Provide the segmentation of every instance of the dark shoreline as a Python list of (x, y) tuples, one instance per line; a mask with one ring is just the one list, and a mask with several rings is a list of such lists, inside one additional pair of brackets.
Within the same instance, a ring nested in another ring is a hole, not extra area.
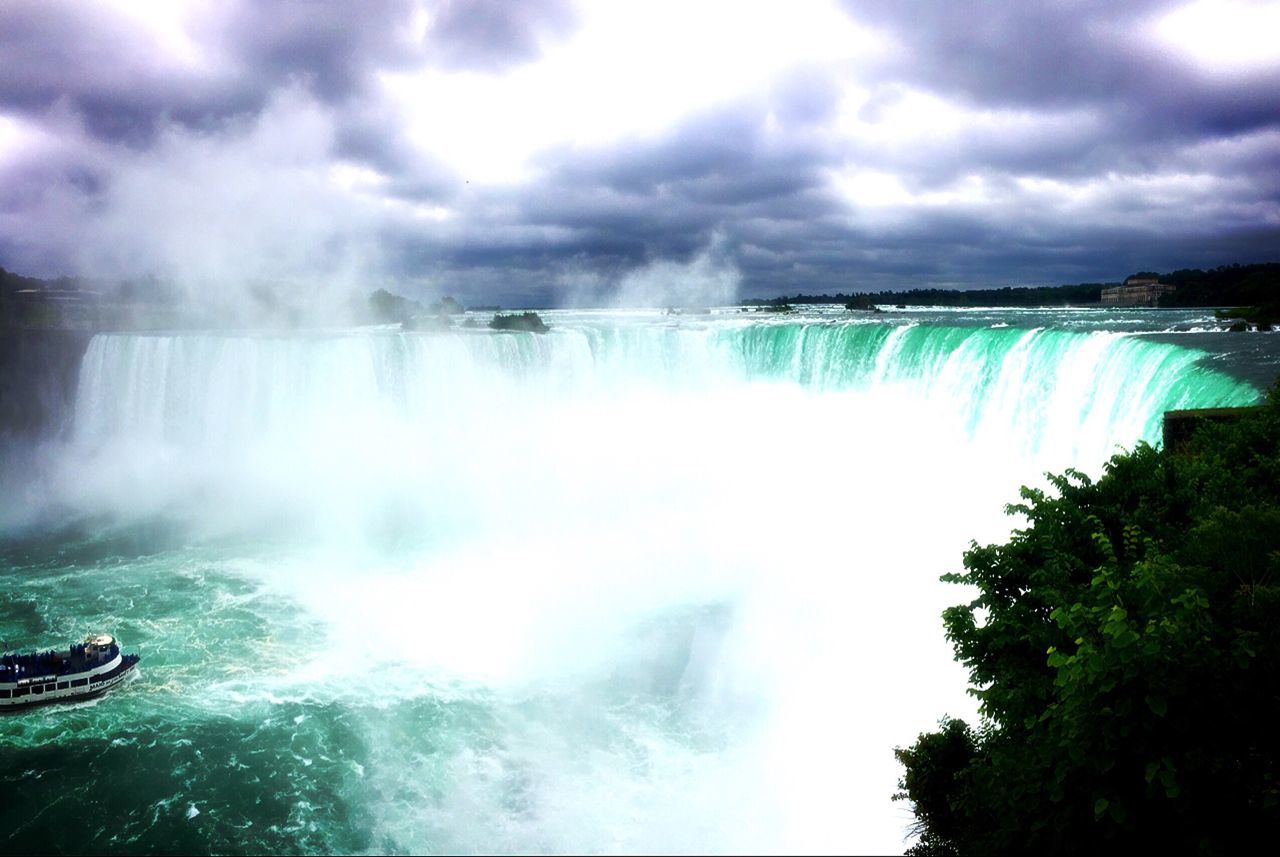
[(75, 330), (28, 328), (0, 329), (0, 434), (33, 437), (59, 433), (69, 424), (82, 359), (94, 332), (89, 330)]

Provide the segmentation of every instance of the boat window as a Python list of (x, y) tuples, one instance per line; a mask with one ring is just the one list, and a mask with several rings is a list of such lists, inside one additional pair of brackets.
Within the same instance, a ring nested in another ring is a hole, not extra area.
[(71, 680), (71, 687), (85, 687), (88, 683), (88, 679), (83, 678), (79, 679)]
[(0, 699), (7, 699), (11, 698), (11, 689), (0, 689)]
[(69, 682), (65, 681), (63, 682), (57, 682), (57, 690), (64, 690), (69, 688)]
[(45, 688), (41, 685), (38, 685), (30, 687), (30, 691), (34, 694), (43, 694)]
[(28, 695), (30, 689), (27, 687), (19, 687), (13, 691), (13, 697), (15, 698), (22, 697)]

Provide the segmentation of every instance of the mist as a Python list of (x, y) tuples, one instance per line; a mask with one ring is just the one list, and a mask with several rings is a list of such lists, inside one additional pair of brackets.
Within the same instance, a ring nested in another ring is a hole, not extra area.
[(737, 303), (742, 277), (732, 248), (725, 234), (717, 232), (712, 234), (707, 243), (687, 261), (659, 259), (611, 277), (580, 270), (567, 272), (559, 277), (565, 307), (593, 307), (617, 309), (640, 308), (700, 308), (729, 306)]
[(112, 180), (97, 203), (67, 235), (75, 240), (66, 248), (79, 276), (99, 280), (143, 280), (141, 297), (161, 297), (229, 323), (251, 325), (271, 319), (284, 306), (303, 322), (341, 321), (352, 297), (384, 283), (379, 234), (385, 220), (376, 203), (338, 187), (329, 167), (335, 132), (330, 114), (299, 90), (282, 91), (259, 115), (236, 121), (215, 132), (201, 133), (172, 125), (162, 126), (152, 148), (118, 163)]

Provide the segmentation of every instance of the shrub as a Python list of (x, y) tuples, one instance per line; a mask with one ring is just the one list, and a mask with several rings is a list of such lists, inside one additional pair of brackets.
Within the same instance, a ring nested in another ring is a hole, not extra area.
[(527, 331), (539, 333), (546, 333), (550, 329), (535, 312), (524, 312), (524, 313), (504, 315), (500, 314), (494, 316), (490, 322), (489, 327), (496, 330), (511, 331)]
[(944, 612), (945, 629), (982, 705), (980, 729), (952, 720), (896, 754), (905, 767), (900, 797), (913, 803), (920, 839), (913, 852), (925, 854), (1077, 851), (1164, 848), (1215, 853), (1238, 851), (1270, 834), (1280, 820), (1280, 494), (1280, 392), (1277, 386), (1268, 405), (1229, 423), (1205, 425), (1176, 453), (1144, 445), (1112, 459), (1097, 482), (1076, 471), (1050, 477), (1052, 491), (1022, 488), (1022, 502), (1008, 508), (1029, 521), (1003, 545), (973, 546), (964, 556), (964, 572), (943, 579), (976, 588), (977, 599)]

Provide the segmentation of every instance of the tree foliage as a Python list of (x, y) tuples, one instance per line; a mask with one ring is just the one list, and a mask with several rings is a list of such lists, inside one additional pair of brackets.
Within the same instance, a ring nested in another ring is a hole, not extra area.
[(536, 312), (524, 312), (516, 314), (497, 314), (489, 321), (489, 327), (494, 330), (511, 331), (525, 331), (539, 333), (545, 333), (550, 329)]
[(964, 557), (964, 572), (943, 578), (975, 588), (975, 600), (944, 612), (947, 635), (970, 674), (983, 718), (977, 729), (955, 720), (896, 753), (905, 768), (901, 796), (913, 803), (920, 840), (914, 851), (925, 854), (1082, 851), (1163, 847), (1212, 853), (1238, 851), (1275, 829), (1280, 816), (1280, 385), (1267, 406), (1234, 422), (1202, 426), (1187, 446), (1171, 453), (1144, 445), (1112, 459), (1096, 482), (1076, 471), (1050, 477), (1052, 491), (1022, 488), (1022, 502), (1008, 508), (1028, 521), (1006, 544), (971, 547)]
[(1209, 270), (1181, 269), (1160, 277), (1161, 282), (1176, 286), (1176, 291), (1160, 298), (1161, 307), (1206, 306), (1260, 306), (1280, 302), (1280, 262), (1244, 265), (1236, 264), (1220, 266)]
[(423, 311), (420, 303), (380, 288), (369, 295), (368, 302), (368, 310), (370, 318), (377, 323), (404, 323)]
[(1100, 300), (1102, 282), (1072, 285), (1031, 287), (1007, 287), (986, 289), (922, 288), (900, 291), (885, 291), (848, 294), (797, 295), (767, 299), (753, 299), (742, 301), (747, 306), (803, 305), (835, 303), (844, 304), (851, 309), (864, 309), (874, 305), (933, 306), (996, 306), (1007, 307), (1096, 305)]

